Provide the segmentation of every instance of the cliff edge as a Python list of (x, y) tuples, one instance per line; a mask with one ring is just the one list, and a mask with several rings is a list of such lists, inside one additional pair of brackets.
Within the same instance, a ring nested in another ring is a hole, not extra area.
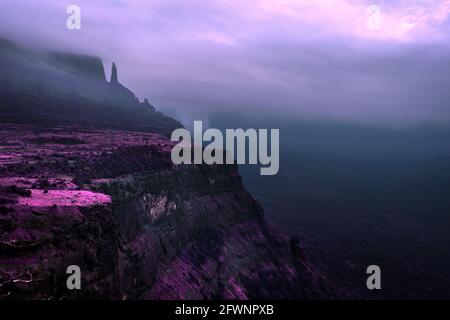
[[(289, 238), (276, 230), (264, 221), (262, 208), (244, 188), (236, 166), (219, 165), (215, 166), (173, 165), (170, 159), (170, 151), (173, 143), (159, 134), (67, 127), (39, 128), (23, 125), (2, 126), (0, 133), (0, 298), (8, 299), (270, 299), (314, 298), (327, 295), (322, 286), (324, 278), (305, 258), (298, 240)], [(82, 290), (69, 291), (66, 287), (66, 270), (69, 265), (79, 265), (82, 275)]]
[(0, 39), (0, 107), (0, 123), (20, 123), (52, 125), (64, 124), (69, 125), (74, 124), (95, 126), (105, 128), (161, 133), (167, 136), (175, 129), (183, 126), (179, 122), (159, 112), (145, 98), (142, 103), (132, 91), (119, 82), (117, 64), (112, 64), (111, 81), (106, 81), (103, 63), (99, 57), (68, 53), (41, 52), (19, 46), (9, 41)]

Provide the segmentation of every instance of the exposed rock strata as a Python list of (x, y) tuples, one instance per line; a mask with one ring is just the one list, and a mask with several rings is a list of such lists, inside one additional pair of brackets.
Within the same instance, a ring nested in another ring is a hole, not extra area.
[[(135, 299), (204, 299), (311, 298), (326, 295), (321, 286), (324, 277), (307, 262), (297, 239), (290, 239), (274, 229), (264, 221), (262, 208), (244, 188), (236, 166), (174, 166), (170, 160), (170, 151), (173, 143), (157, 134), (61, 127), (46, 130), (16, 125), (3, 127), (0, 132), (0, 294), (3, 299), (16, 298), (55, 299), (92, 298)], [(66, 289), (66, 267), (73, 264), (80, 265), (82, 272), (82, 290), (70, 291)]]

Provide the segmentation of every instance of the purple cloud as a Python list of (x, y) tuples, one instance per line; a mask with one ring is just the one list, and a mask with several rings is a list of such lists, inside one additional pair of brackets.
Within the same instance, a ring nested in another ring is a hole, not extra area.
[[(120, 80), (142, 97), (147, 97), (157, 106), (199, 116), (210, 110), (236, 110), (243, 111), (264, 110), (288, 113), (292, 116), (327, 118), (375, 123), (437, 121), (447, 121), (450, 115), (448, 88), (450, 84), (450, 60), (447, 31), (450, 1), (331, 1), (327, 0), (289, 1), (224, 1), (111, 0), (89, 1), (18, 1), (5, 0), (0, 15), (0, 36), (40, 48), (87, 53), (102, 57), (108, 70), (112, 60), (118, 63)], [(82, 29), (78, 31), (65, 29), (66, 9), (69, 4), (80, 5), (82, 12)], [(377, 5), (381, 11), (381, 20), (379, 28), (372, 29), (367, 26), (368, 5)]]

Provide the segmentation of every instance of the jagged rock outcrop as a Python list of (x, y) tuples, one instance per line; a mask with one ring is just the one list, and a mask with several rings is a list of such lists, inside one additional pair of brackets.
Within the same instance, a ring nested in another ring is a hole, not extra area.
[[(112, 65), (111, 82), (106, 82), (102, 63), (99, 58), (78, 55), (37, 53), (0, 40), (0, 121), (2, 125), (0, 129), (0, 299), (214, 299), (309, 298), (328, 295), (322, 285), (323, 277), (305, 258), (298, 240), (290, 239), (266, 223), (260, 206), (245, 189), (236, 165), (173, 165), (169, 154), (174, 144), (166, 138), (180, 123), (157, 112), (146, 98), (141, 104), (133, 93), (119, 82), (116, 64)], [(70, 264), (80, 266), (82, 273), (82, 289), (70, 291), (66, 288), (67, 268)]]
[(106, 81), (102, 59), (97, 57), (66, 53), (43, 53), (20, 47), (8, 41), (0, 39), (0, 106), (0, 122), (18, 122), (54, 124), (72, 124), (95, 125), (101, 127), (118, 129), (148, 131), (169, 135), (173, 130), (182, 126), (179, 122), (163, 115), (147, 102), (141, 103), (136, 97), (134, 93), (119, 82), (117, 75), (117, 66), (113, 64), (111, 76), (111, 82)]
[[(218, 299), (306, 298), (321, 297), (328, 295), (322, 286), (324, 278), (306, 259), (298, 239), (290, 239), (265, 222), (262, 208), (244, 188), (236, 165), (173, 165), (170, 159), (170, 151), (174, 143), (157, 134), (128, 132), (70, 127), (44, 128), (11, 125), (1, 127), (0, 139), (0, 298), (5, 299), (86, 299), (90, 298), (125, 299)], [(70, 265), (79, 265), (82, 271), (82, 290), (69, 291), (66, 287), (66, 268)]]
[(113, 61), (111, 71), (110, 87), (109, 90), (109, 95), (108, 99), (117, 103), (127, 105), (139, 104), (139, 100), (136, 97), (133, 92), (121, 84), (118, 80), (118, 73), (116, 64)]
[(144, 102), (142, 102), (142, 104), (144, 107), (149, 108), (154, 111), (156, 111), (155, 107), (149, 103), (148, 98), (147, 100), (145, 97)]
[(117, 67), (116, 66), (115, 62), (113, 62), (112, 65), (111, 74), (110, 83), (113, 84), (118, 83)]

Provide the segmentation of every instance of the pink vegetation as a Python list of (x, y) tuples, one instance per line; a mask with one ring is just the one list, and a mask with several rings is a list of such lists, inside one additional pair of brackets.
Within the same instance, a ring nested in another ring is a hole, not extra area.
[(87, 191), (63, 190), (49, 190), (47, 193), (43, 190), (37, 190), (33, 189), (31, 197), (19, 197), (19, 204), (34, 207), (46, 207), (55, 205), (58, 206), (70, 206), (85, 207), (97, 205), (106, 205), (111, 203), (111, 197), (104, 194)]

